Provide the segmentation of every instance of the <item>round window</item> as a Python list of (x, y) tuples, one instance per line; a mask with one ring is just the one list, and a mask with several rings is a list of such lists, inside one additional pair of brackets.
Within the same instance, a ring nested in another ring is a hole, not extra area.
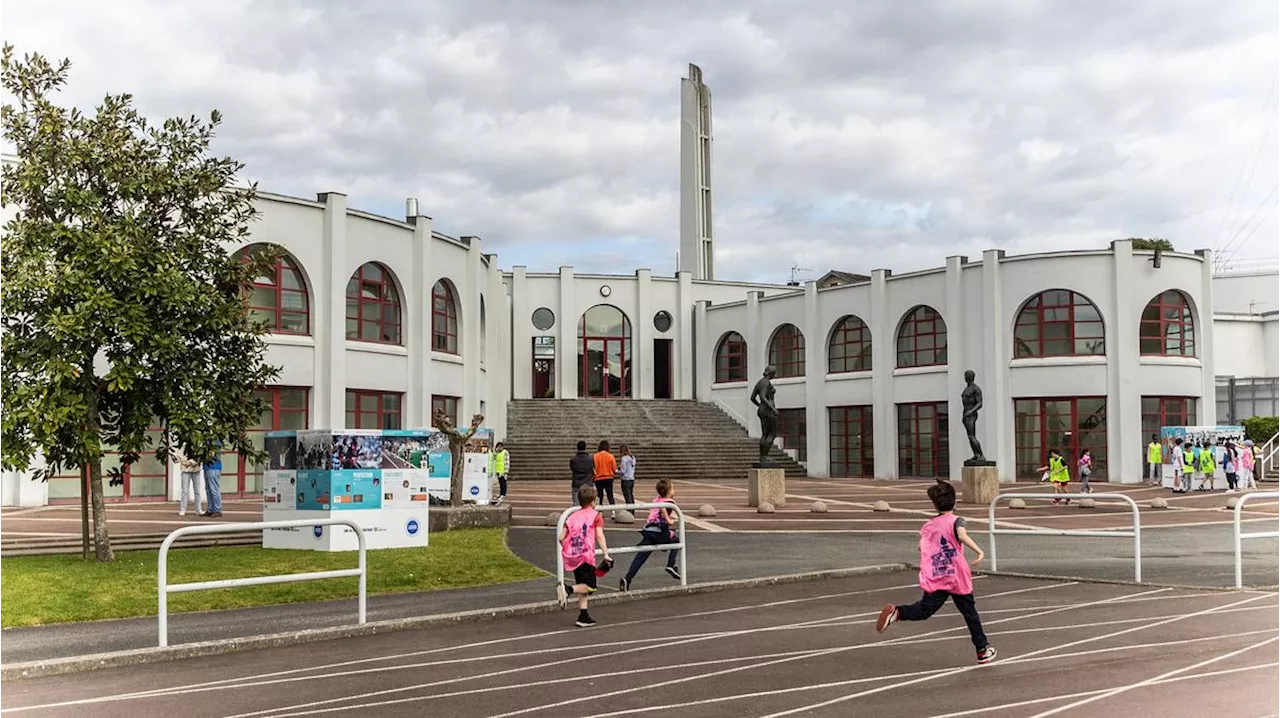
[(655, 329), (660, 332), (666, 332), (671, 328), (673, 320), (672, 315), (668, 312), (664, 310), (656, 313), (653, 320)]
[(532, 315), (532, 323), (538, 330), (545, 331), (551, 328), (555, 322), (555, 316), (552, 310), (543, 307), (535, 310)]

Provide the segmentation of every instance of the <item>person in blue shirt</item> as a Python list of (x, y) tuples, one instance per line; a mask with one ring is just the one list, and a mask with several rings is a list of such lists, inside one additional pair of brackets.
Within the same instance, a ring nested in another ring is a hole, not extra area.
[(216, 445), (214, 457), (203, 464), (203, 469), (207, 501), (207, 511), (200, 515), (214, 518), (222, 518), (222, 503), (220, 489), (220, 481), (222, 469), (221, 442)]

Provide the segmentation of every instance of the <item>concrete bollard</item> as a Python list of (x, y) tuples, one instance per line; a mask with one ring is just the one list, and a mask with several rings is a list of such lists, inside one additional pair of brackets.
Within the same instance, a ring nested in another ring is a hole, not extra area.
[(775, 512), (775, 508), (773, 504), (767, 501), (765, 502), (761, 502), (757, 508), (758, 513), (768, 513), (770, 514)]
[(822, 501), (817, 501), (811, 504), (810, 511), (813, 513), (826, 513), (828, 510), (827, 504)]
[(1026, 509), (1026, 503), (1024, 499), (1019, 498), (1015, 498), (1010, 500), (1008, 505), (1010, 509)]
[(558, 525), (558, 522), (560, 514), (559, 512), (550, 512), (547, 516), (544, 522), (545, 525), (554, 527)]
[(620, 510), (615, 513), (614, 520), (616, 523), (623, 524), (632, 524), (636, 522), (636, 518), (634, 514), (626, 510)]
[(1239, 501), (1239, 497), (1235, 496), (1228, 496), (1225, 503), (1227, 509), (1234, 509), (1237, 505)]
[(873, 511), (878, 512), (886, 512), (890, 511), (890, 506), (888, 502), (884, 500), (877, 500), (873, 505)]
[(1095, 500), (1091, 498), (1084, 498), (1079, 501), (1079, 508), (1095, 508), (1096, 504)]
[(1149, 504), (1151, 508), (1156, 509), (1167, 509), (1169, 505), (1167, 499), (1162, 497), (1158, 497), (1151, 500)]
[(714, 506), (710, 504), (702, 504), (697, 511), (697, 515), (701, 517), (716, 517), (716, 510)]

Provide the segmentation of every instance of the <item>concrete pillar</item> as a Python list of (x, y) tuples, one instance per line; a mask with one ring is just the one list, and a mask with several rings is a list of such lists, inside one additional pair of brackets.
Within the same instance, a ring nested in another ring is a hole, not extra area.
[(582, 311), (577, 306), (575, 291), (575, 276), (573, 266), (562, 266), (559, 271), (559, 306), (556, 311), (557, 321), (555, 329), (557, 358), (556, 364), (557, 382), (556, 397), (562, 399), (578, 399), (579, 381), (579, 349), (577, 337), (577, 329)]
[(945, 288), (946, 300), (943, 316), (946, 323), (948, 352), (946, 392), (948, 419), (949, 478), (954, 482), (960, 482), (963, 462), (972, 456), (962, 421), (963, 407), (960, 394), (964, 386), (964, 371), (976, 367), (968, 367), (967, 339), (969, 328), (967, 308), (964, 303), (962, 287), (962, 267), (967, 261), (966, 257), (953, 255), (946, 258)]
[(488, 418), (486, 424), (494, 430), (496, 440), (505, 437), (507, 401), (511, 398), (510, 345), (510, 305), (506, 286), (499, 268), (498, 255), (488, 255), (488, 265), (484, 268), (485, 287), (485, 331), (484, 372), (481, 383), (481, 396), (487, 403)]
[(312, 429), (339, 429), (345, 426), (346, 356), (346, 287), (355, 268), (348, 265), (346, 234), (347, 197), (340, 192), (319, 193), (317, 200), (325, 204), (322, 221), (323, 266), (316, 283), (325, 282), (327, 290), (323, 295), (328, 298), (322, 305), (317, 301), (317, 316), (314, 323), (316, 364), (315, 369), (316, 382), (313, 400)]
[(828, 414), (823, 390), (827, 366), (827, 344), (826, 327), (822, 327), (818, 304), (817, 282), (809, 281), (805, 285), (803, 329), (805, 336), (805, 385), (807, 473), (811, 477), (824, 478), (830, 476)]
[[(692, 274), (686, 270), (677, 273), (677, 310), (673, 319), (675, 332), (673, 346), (673, 396), (678, 399), (688, 400), (693, 399), (697, 390), (694, 383), (695, 341), (695, 330), (701, 335), (706, 329), (705, 314), (696, 326), (691, 320), (691, 312), (686, 309), (695, 305), (695, 299), (692, 284)], [(701, 384), (710, 384), (714, 375), (704, 375), (700, 373), (697, 380)], [(698, 344), (704, 344), (708, 338), (699, 336)]]
[[(532, 325), (532, 314), (538, 307), (533, 306), (529, 300), (527, 273), (526, 266), (514, 266), (511, 273), (510, 286), (509, 318), (510, 324), (510, 365), (509, 370), (513, 399), (532, 399), (532, 345), (535, 329)], [(557, 314), (556, 322), (562, 321), (562, 317)]]
[(459, 349), (463, 360), (463, 384), (457, 422), (468, 427), (471, 415), (479, 411), (482, 398), (480, 387), (480, 297), (485, 288), (482, 260), (483, 250), (483, 240), (479, 237), (472, 236), (463, 238), (468, 247), (465, 268), (458, 287), (460, 343)]
[(765, 344), (766, 339), (762, 334), (760, 300), (764, 293), (760, 291), (748, 291), (746, 303), (746, 322), (744, 339), (747, 345), (747, 385), (743, 390), (748, 400), (747, 410), (750, 414), (746, 417), (749, 437), (758, 438), (763, 434), (757, 417), (755, 419), (755, 412), (749, 401), (750, 394), (755, 383), (767, 365), (767, 348)]
[(407, 320), (403, 325), (409, 365), (409, 372), (404, 407), (404, 427), (430, 427), (430, 397), (428, 377), (431, 371), (431, 292), (434, 281), (432, 270), (432, 251), (435, 243), (432, 237), (433, 221), (430, 217), (420, 216), (406, 218), (413, 226), (413, 263), (411, 272), (407, 276), (405, 306), (409, 308)]
[(1001, 482), (1013, 482), (1016, 477), (1016, 470), (1013, 437), (1013, 403), (1009, 393), (1009, 340), (1006, 334), (1006, 326), (1013, 326), (1004, 316), (1001, 261), (1004, 256), (1004, 250), (988, 250), (983, 253), (981, 310), (975, 330), (980, 326), (982, 341), (981, 367), (975, 369), (984, 395), (984, 408), (979, 417), (979, 436), (987, 458), (997, 462)]
[(633, 309), (636, 317), (632, 333), (632, 397), (642, 399), (654, 399), (652, 344), (654, 336), (652, 317), (651, 271), (647, 269), (636, 269), (636, 300)]
[(1196, 352), (1201, 363), (1202, 386), (1198, 407), (1198, 419), (1200, 425), (1217, 425), (1216, 382), (1213, 347), (1214, 343), (1213, 302), (1213, 251), (1206, 249), (1195, 250), (1202, 259), (1200, 297), (1195, 307)]
[(1135, 271), (1143, 271), (1141, 260), (1133, 256), (1132, 241), (1118, 240), (1111, 243), (1113, 284), (1111, 305), (1103, 310), (1106, 316), (1107, 395), (1106, 400), (1107, 420), (1108, 480), (1129, 483), (1141, 482), (1143, 467), (1140, 404), (1140, 388), (1139, 323), (1141, 307), (1136, 305), (1129, 286)]
[(693, 309), (693, 325), (694, 341), (689, 345), (692, 351), (692, 361), (685, 359), (678, 359), (682, 365), (687, 361), (695, 367), (694, 375), (696, 382), (688, 382), (685, 386), (692, 386), (694, 394), (690, 397), (702, 402), (711, 402), (710, 389), (714, 381), (714, 354), (716, 337), (710, 336), (707, 327), (707, 312), (710, 302), (703, 300), (695, 302)]
[(876, 269), (871, 272), (870, 297), (870, 312), (867, 320), (873, 336), (872, 357), (872, 375), (873, 419), (872, 426), (874, 450), (874, 478), (897, 478), (897, 437), (896, 408), (894, 404), (893, 374), (896, 357), (896, 318), (888, 315), (887, 279), (890, 275), (890, 270)]

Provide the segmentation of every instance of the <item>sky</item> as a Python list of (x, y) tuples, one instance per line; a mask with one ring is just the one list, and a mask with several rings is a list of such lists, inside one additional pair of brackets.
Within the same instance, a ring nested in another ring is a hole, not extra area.
[(325, 191), (345, 192), (350, 207), (401, 218), (406, 197), (417, 197), (439, 232), (482, 237), (504, 267), (626, 273), (643, 266), (669, 276), (678, 250), (680, 81), (691, 62), (700, 65), (713, 96), (713, 180), (717, 278), (782, 282), (793, 266), (814, 271), (910, 270), (941, 266), (948, 254), (979, 258), (985, 248), (1017, 253), (1106, 247), (1113, 238), (1168, 237), (1178, 250), (1219, 249), (1240, 266), (1276, 263), (1278, 238), (1280, 6), (1273, 0), (1145, 0), (940, 0), (620, 2), (561, 0), (189, 2), (6, 0), (0, 35), (19, 50), (72, 60), (71, 80), (59, 102), (90, 109), (107, 93), (129, 93), (151, 119), (222, 111), (225, 121), (213, 150), (238, 158), (262, 191), (306, 197)]

